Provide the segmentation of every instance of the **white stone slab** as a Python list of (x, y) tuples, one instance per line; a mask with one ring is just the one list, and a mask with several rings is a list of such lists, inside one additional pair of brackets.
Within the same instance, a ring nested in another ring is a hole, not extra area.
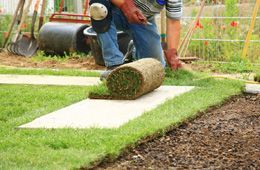
[(100, 128), (117, 128), (131, 120), (140, 116), (145, 112), (155, 108), (159, 105), (163, 103), (167, 100), (186, 92), (191, 90), (195, 87), (187, 86), (161, 86), (161, 87), (148, 94), (145, 95), (135, 100), (107, 100), (87, 99), (80, 102), (51, 113), (38, 118), (31, 122), (27, 124), (20, 126), (20, 128), (89, 128), (93, 127)]
[(260, 84), (246, 84), (245, 92), (247, 93), (256, 94), (260, 94)]
[(100, 81), (98, 77), (85, 77), (65, 76), (55, 76), (37, 75), (0, 75), (0, 84), (22, 84), (41, 85), (76, 85), (83, 86), (96, 85), (101, 82)]

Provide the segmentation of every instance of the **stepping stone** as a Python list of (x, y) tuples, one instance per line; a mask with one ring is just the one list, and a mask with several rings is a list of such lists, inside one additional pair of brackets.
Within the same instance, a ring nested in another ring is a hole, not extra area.
[(260, 94), (260, 84), (246, 84), (245, 92), (247, 93), (256, 94)]
[(56, 76), (36, 75), (0, 75), (0, 84), (21, 84), (40, 85), (72, 85), (85, 86), (96, 85), (100, 83), (100, 81), (98, 77), (85, 77), (65, 76)]
[(155, 108), (159, 105), (164, 103), (167, 100), (184, 93), (192, 90), (195, 87), (187, 86), (161, 86), (161, 87), (135, 100), (110, 100), (88, 99), (84, 100), (80, 102), (51, 113), (38, 118), (27, 124), (20, 126), (20, 128), (93, 128), (117, 128), (123, 125), (129, 121), (140, 116), (145, 112), (149, 111)]

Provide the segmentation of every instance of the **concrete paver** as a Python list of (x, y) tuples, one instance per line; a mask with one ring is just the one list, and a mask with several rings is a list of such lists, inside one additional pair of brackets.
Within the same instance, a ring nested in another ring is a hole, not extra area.
[(89, 128), (93, 127), (100, 128), (117, 128), (121, 126), (131, 120), (140, 116), (145, 112), (155, 108), (159, 105), (163, 103), (167, 100), (186, 92), (191, 90), (195, 87), (187, 86), (161, 86), (161, 87), (148, 94), (145, 95), (135, 100), (107, 100), (87, 99), (80, 102), (51, 113), (38, 118), (27, 124), (20, 126), (20, 128)]
[(41, 85), (74, 85), (83, 86), (96, 85), (100, 83), (100, 81), (98, 77), (85, 77), (65, 76), (57, 76), (37, 75), (0, 75), (0, 84), (22, 84)]
[(256, 94), (260, 94), (260, 84), (246, 84), (245, 92), (247, 93)]

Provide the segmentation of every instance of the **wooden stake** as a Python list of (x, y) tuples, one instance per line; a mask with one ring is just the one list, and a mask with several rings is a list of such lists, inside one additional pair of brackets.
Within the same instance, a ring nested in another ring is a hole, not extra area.
[(193, 33), (196, 27), (196, 24), (199, 20), (205, 5), (205, 0), (203, 0), (201, 4), (200, 8), (196, 16), (194, 21), (190, 24), (188, 31), (185, 36), (180, 45), (178, 49), (179, 56), (181, 57), (185, 57), (187, 49)]
[(250, 27), (246, 38), (245, 43), (243, 50), (242, 56), (244, 59), (247, 55), (249, 45), (252, 33), (254, 27), (257, 14), (260, 4), (260, 0), (256, 0), (256, 1), (252, 15), (252, 17)]

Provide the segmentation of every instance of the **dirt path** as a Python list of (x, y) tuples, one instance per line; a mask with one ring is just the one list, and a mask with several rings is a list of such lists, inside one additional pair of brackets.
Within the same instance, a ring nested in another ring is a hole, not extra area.
[(196, 169), (196, 168), (200, 169), (204, 168), (209, 169), (258, 169), (260, 165), (259, 157), (260, 159), (260, 118), (260, 95), (247, 95), (245, 96), (240, 96), (232, 99), (221, 107), (208, 112), (195, 120), (183, 125), (177, 129), (170, 132), (165, 136), (141, 145), (134, 149), (124, 154), (114, 163), (104, 163), (96, 169), (177, 169)]

